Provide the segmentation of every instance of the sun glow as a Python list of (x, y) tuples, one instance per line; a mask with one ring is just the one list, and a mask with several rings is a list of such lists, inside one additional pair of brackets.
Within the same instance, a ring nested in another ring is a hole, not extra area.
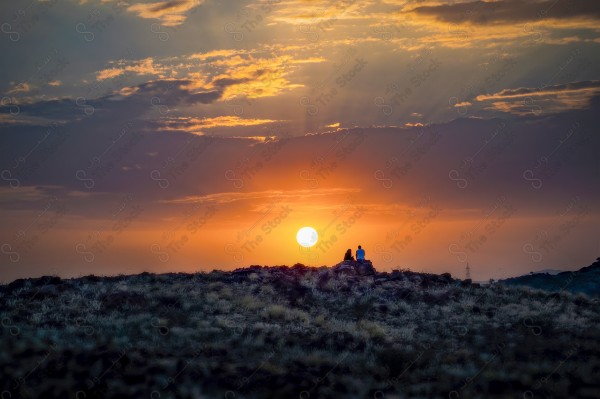
[(298, 230), (296, 237), (297, 242), (303, 247), (307, 248), (315, 245), (318, 240), (318, 233), (314, 228), (310, 227), (303, 227)]

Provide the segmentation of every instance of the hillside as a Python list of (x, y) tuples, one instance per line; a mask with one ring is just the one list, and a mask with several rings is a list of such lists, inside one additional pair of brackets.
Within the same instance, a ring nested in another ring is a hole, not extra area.
[(149, 274), (109, 277), (89, 276), (65, 280), (55, 277), (19, 280), (0, 287), (1, 342), (0, 368), (2, 397), (87, 398), (479, 398), (597, 397), (600, 387), (600, 310), (596, 300), (564, 292), (551, 293), (497, 284), (482, 286), (451, 278), (450, 274), (437, 275), (400, 271), (365, 276), (297, 265), (272, 267), (253, 266), (232, 272)]
[(553, 269), (542, 269), (544, 270), (539, 270), (531, 272), (529, 273), (532, 274), (540, 273), (554, 275), (565, 271), (561, 270)]
[(513, 286), (525, 286), (548, 291), (567, 291), (573, 293), (583, 293), (595, 297), (600, 297), (600, 257), (591, 265), (580, 269), (576, 271), (570, 271), (560, 272), (556, 274), (542, 273), (538, 273), (500, 280), (500, 283)]

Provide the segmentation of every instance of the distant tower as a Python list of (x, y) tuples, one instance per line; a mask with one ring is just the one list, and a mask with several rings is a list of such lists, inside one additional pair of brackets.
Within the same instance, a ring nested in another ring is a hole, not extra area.
[(465, 278), (467, 279), (471, 279), (471, 277), (470, 270), (471, 270), (468, 261), (467, 263), (465, 273)]

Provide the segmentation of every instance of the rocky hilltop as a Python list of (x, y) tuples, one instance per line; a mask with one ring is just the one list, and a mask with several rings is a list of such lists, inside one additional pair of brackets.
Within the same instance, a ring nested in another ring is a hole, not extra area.
[(552, 293), (501, 284), (480, 285), (455, 279), (449, 274), (435, 275), (398, 270), (388, 273), (373, 270), (336, 267), (313, 268), (298, 264), (291, 266), (252, 266), (232, 271), (125, 275), (108, 277), (88, 276), (66, 280), (55, 276), (16, 280), (0, 287), (0, 376), (0, 393), (7, 398), (273, 398), (478, 398), (597, 397), (600, 387), (597, 376), (600, 369), (600, 308), (591, 298), (566, 292)]

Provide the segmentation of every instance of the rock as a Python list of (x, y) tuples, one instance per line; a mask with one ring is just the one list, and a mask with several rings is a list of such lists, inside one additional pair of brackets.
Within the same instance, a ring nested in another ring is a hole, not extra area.
[(355, 271), (353, 264), (348, 261), (344, 261), (332, 267), (332, 270), (335, 272), (354, 271)]
[(363, 275), (374, 275), (376, 272), (371, 262), (370, 261), (366, 261), (362, 263), (357, 263), (356, 268), (358, 272), (358, 274)]
[(332, 270), (337, 273), (343, 273), (353, 275), (373, 275), (377, 274), (371, 262), (367, 260), (362, 263), (358, 263), (353, 261), (344, 261), (332, 267)]

